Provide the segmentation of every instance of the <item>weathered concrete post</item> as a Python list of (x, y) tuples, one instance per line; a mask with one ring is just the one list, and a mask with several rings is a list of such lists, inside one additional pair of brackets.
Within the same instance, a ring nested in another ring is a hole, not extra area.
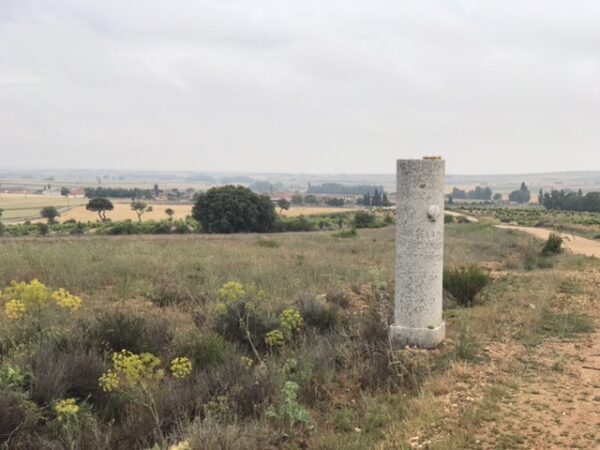
[(390, 337), (394, 345), (401, 347), (408, 345), (423, 348), (433, 348), (445, 338), (445, 324), (442, 320), (442, 303), (444, 216), (444, 189), (445, 161), (438, 157), (428, 157), (421, 160), (397, 160), (397, 199), (395, 308), (394, 323), (390, 329)]

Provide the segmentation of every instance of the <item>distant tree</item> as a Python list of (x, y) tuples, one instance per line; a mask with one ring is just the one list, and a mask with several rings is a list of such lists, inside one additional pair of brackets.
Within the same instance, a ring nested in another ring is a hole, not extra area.
[(148, 212), (153, 211), (152, 206), (148, 206), (147, 203), (139, 201), (133, 201), (131, 204), (131, 210), (135, 212), (138, 217), (138, 222), (142, 223), (141, 222), (142, 215), (146, 212)]
[(273, 230), (277, 218), (273, 204), (269, 197), (257, 194), (248, 188), (241, 186), (228, 185), (219, 187), (214, 187), (199, 195), (192, 211), (192, 216), (201, 224), (204, 231), (210, 233), (266, 232)]
[(303, 204), (304, 200), (301, 194), (296, 194), (292, 196), (291, 203), (295, 205), (299, 205)]
[(501, 200), (502, 200), (502, 194), (498, 193), (497, 193), (493, 195), (493, 200), (497, 202)]
[(544, 195), (542, 188), (540, 188), (538, 195), (538, 204), (543, 205), (543, 201)]
[(161, 191), (160, 190), (158, 184), (155, 184), (153, 190), (154, 197), (158, 197), (159, 196)]
[(106, 212), (114, 209), (114, 205), (109, 199), (105, 198), (92, 198), (86, 206), (86, 210), (97, 212), (101, 221), (106, 221)]
[(530, 201), (531, 197), (529, 190), (524, 182), (522, 182), (520, 189), (514, 191), (509, 194), (509, 200), (512, 201), (519, 203), (527, 203)]
[(165, 212), (169, 218), (168, 220), (171, 221), (173, 220), (173, 215), (174, 217), (175, 211), (171, 208), (167, 208), (166, 207)]
[(304, 198), (304, 203), (312, 205), (314, 205), (318, 203), (318, 200), (316, 196), (314, 195), (306, 195)]
[(60, 191), (61, 196), (68, 197), (68, 196), (70, 193), (70, 189), (66, 187), (62, 187)]
[(289, 210), (290, 206), (290, 203), (287, 199), (283, 198), (282, 198), (277, 201), (277, 205), (280, 209), (280, 214), (281, 214), (283, 210)]
[(2, 215), (4, 211), (1, 207), (0, 209), (0, 220), (2, 217)]
[(376, 219), (375, 215), (369, 212), (365, 211), (357, 211), (354, 217), (354, 228), (367, 228), (373, 225)]
[(47, 219), (49, 225), (50, 224), (54, 224), (55, 222), (56, 217), (60, 216), (59, 212), (55, 207), (51, 206), (47, 206), (47, 207), (42, 208), (40, 212), (41, 217)]
[(343, 198), (339, 198), (335, 197), (334, 198), (330, 198), (325, 201), (326, 204), (330, 206), (332, 206), (339, 207), (344, 206), (345, 202)]

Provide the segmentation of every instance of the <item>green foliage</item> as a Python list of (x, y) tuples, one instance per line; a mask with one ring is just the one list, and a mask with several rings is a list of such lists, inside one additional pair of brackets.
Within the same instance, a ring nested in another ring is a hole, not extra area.
[(161, 353), (173, 339), (173, 331), (169, 322), (163, 318), (150, 317), (127, 310), (116, 310), (99, 313), (93, 320), (80, 323), (83, 337), (90, 346), (104, 346), (108, 351), (116, 352), (127, 349), (137, 353), (148, 352)]
[(514, 202), (521, 203), (527, 203), (531, 200), (531, 195), (529, 190), (523, 181), (519, 190), (512, 191), (509, 195), (509, 200)]
[(188, 357), (192, 362), (194, 366), (203, 369), (211, 367), (220, 364), (231, 350), (221, 336), (213, 332), (194, 329), (183, 336), (175, 342), (175, 354)]
[(369, 212), (365, 211), (357, 211), (354, 216), (354, 228), (367, 228), (372, 227), (376, 224), (376, 219), (375, 215)]
[(268, 232), (273, 230), (276, 220), (276, 216), (273, 204), (268, 197), (259, 195), (244, 187), (240, 186), (227, 185), (222, 187), (214, 187), (199, 195), (192, 211), (192, 215), (202, 226), (203, 231), (210, 233)]
[(87, 203), (86, 208), (87, 210), (97, 212), (101, 221), (106, 221), (106, 212), (114, 209), (114, 206), (112, 202), (106, 198), (99, 197), (101, 198), (93, 198)]
[(454, 298), (460, 305), (469, 307), (473, 305), (478, 295), (491, 279), (487, 273), (474, 264), (464, 267), (445, 269), (443, 276), (443, 286)]
[(281, 404), (277, 406), (270, 406), (267, 412), (267, 417), (281, 421), (291, 428), (292, 427), (297, 424), (308, 424), (310, 417), (307, 410), (298, 403), (297, 396), (300, 387), (295, 383), (291, 381), (286, 381), (282, 393), (283, 398)]
[(52, 224), (56, 222), (55, 221), (56, 217), (60, 216), (59, 212), (55, 207), (51, 206), (47, 206), (47, 207), (42, 208), (40, 212), (40, 216), (48, 220), (48, 224)]
[(547, 240), (544, 244), (540, 253), (544, 256), (556, 255), (562, 252), (562, 248), (563, 238), (558, 233), (553, 232), (549, 236)]
[(333, 237), (338, 238), (353, 238), (358, 236), (356, 228), (352, 228), (347, 230), (342, 230), (338, 232), (332, 234)]
[(582, 333), (592, 333), (595, 329), (595, 325), (593, 319), (586, 315), (578, 313), (561, 313), (555, 312), (549, 309), (545, 309), (539, 319), (537, 327), (540, 334), (560, 338), (571, 338)]
[(280, 213), (281, 212), (284, 210), (289, 210), (290, 206), (291, 206), (290, 201), (284, 198), (282, 198), (277, 201), (277, 205), (280, 209)]

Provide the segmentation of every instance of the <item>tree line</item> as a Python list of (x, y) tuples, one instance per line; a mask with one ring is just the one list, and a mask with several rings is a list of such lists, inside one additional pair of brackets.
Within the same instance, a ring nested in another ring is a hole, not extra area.
[(475, 189), (467, 191), (454, 187), (452, 191), (451, 197), (454, 199), (460, 199), (483, 200), (492, 200), (492, 190), (488, 187), (476, 186)]
[(371, 195), (375, 190), (383, 191), (382, 186), (368, 185), (345, 185), (337, 183), (325, 183), (317, 185), (311, 185), (309, 182), (307, 193), (310, 194), (322, 194), (345, 195), (363, 195), (367, 194)]
[(550, 192), (544, 192), (540, 190), (538, 197), (539, 202), (547, 209), (571, 211), (594, 212), (600, 212), (600, 192), (589, 192), (584, 195), (581, 189), (577, 192), (572, 192), (561, 190), (553, 190)]
[(122, 188), (104, 187), (100, 186), (98, 187), (88, 187), (84, 188), (85, 196), (89, 198), (120, 198), (141, 199), (145, 199), (149, 200), (154, 198), (161, 193), (157, 185), (154, 189)]

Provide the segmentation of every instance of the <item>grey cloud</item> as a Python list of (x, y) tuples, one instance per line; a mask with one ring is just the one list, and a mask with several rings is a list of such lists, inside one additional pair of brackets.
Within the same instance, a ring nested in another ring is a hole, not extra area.
[(447, 157), (449, 170), (456, 173), (549, 171), (600, 168), (600, 129), (597, 125), (600, 111), (600, 4), (593, 1), (427, 1), (303, 1), (127, 1), (0, 1), (0, 152), (4, 165), (21, 167), (118, 168), (326, 172), (392, 172), (395, 158), (437, 153)]

